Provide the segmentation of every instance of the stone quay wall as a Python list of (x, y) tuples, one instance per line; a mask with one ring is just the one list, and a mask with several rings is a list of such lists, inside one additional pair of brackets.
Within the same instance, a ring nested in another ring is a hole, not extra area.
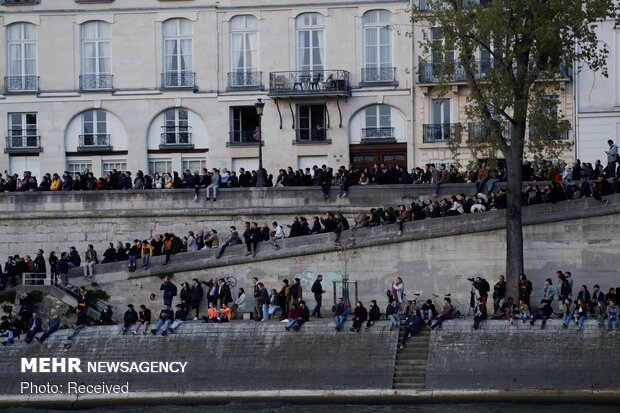
[[(338, 188), (332, 188), (330, 200), (324, 200), (321, 187), (251, 188), (234, 188), (221, 190), (217, 202), (205, 202), (202, 193), (198, 202), (194, 202), (194, 190), (97, 191), (63, 192), (0, 193), (0, 233), (4, 235), (0, 242), (0, 256), (15, 254), (33, 256), (40, 247), (48, 254), (50, 250), (66, 251), (73, 244), (82, 254), (90, 242), (101, 255), (111, 240), (127, 242), (137, 238), (142, 239), (167, 232), (184, 235), (190, 230), (215, 228), (224, 238), (228, 235), (230, 224), (239, 226), (245, 221), (256, 221), (260, 224), (276, 221), (282, 225), (290, 224), (295, 216), (304, 216), (310, 219), (328, 211), (339, 211), (351, 218), (360, 211), (380, 207), (395, 207), (400, 204), (409, 204), (415, 200), (431, 198), (434, 191), (433, 185), (375, 185), (367, 187), (353, 186), (345, 198), (337, 198)], [(462, 193), (475, 194), (475, 184), (444, 184), (442, 188), (441, 196)]]

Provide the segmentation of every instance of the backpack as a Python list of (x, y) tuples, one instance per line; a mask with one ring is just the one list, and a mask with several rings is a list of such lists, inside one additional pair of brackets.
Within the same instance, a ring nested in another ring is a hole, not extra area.
[(177, 289), (176, 285), (172, 284), (171, 283), (171, 288), (170, 293), (171, 297), (175, 297), (177, 294)]

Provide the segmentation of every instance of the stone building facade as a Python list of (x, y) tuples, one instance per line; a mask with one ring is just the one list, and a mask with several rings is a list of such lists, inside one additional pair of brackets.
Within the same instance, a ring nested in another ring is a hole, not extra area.
[[(456, 75), (449, 95), (438, 95), (431, 64), (417, 44), (427, 26), (411, 23), (410, 10), (425, 4), (407, 0), (319, 0), (304, 4), (290, 0), (259, 1), (255, 0), (0, 0), (0, 54), (5, 59), (0, 68), (4, 83), (0, 97), (0, 129), (7, 133), (1, 142), (0, 165), (12, 173), (92, 170), (97, 177), (114, 168), (152, 172), (200, 170), (204, 167), (255, 169), (258, 165), (259, 117), (254, 106), (260, 98), (265, 105), (262, 117), (263, 164), (271, 173), (282, 167), (305, 168), (315, 164), (371, 166), (375, 163), (398, 164), (409, 168), (429, 162), (451, 162), (446, 142), (445, 125), (470, 124), (464, 112), (469, 88)], [(561, 79), (559, 112), (572, 119), (573, 93), (571, 72)], [(572, 130), (565, 138), (573, 141)]]

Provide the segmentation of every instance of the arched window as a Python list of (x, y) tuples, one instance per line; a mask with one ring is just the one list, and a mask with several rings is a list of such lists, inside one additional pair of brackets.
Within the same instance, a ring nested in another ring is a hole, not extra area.
[(394, 136), (394, 128), (392, 127), (391, 112), (391, 107), (386, 105), (375, 105), (365, 108), (365, 127), (363, 130), (363, 139), (390, 138)]
[(249, 15), (235, 16), (230, 22), (230, 62), (231, 72), (229, 75), (229, 87), (237, 87), (260, 86), (261, 82), (259, 70), (258, 47), (258, 25), (256, 17)]
[(102, 110), (90, 110), (82, 114), (82, 133), (80, 137), (79, 147), (84, 149), (89, 148), (95, 148), (99, 147), (106, 148), (110, 146), (110, 135), (108, 134), (107, 119), (106, 112)]
[(34, 91), (38, 91), (37, 60), (37, 44), (36, 29), (35, 25), (28, 23), (14, 23), (7, 27), (6, 45), (7, 53), (7, 71), (6, 88), (8, 92)]
[(111, 45), (110, 24), (102, 21), (90, 21), (81, 25), (82, 74), (80, 78), (80, 89), (84, 90), (101, 89), (112, 89), (111, 56)]
[(190, 20), (178, 18), (165, 21), (163, 25), (163, 42), (164, 72), (162, 78), (162, 83), (163, 87), (194, 87), (193, 56), (193, 45), (192, 24)]
[(324, 18), (321, 14), (315, 13), (305, 13), (297, 16), (296, 21), (297, 57), (297, 70), (310, 73), (315, 72), (322, 72), (324, 69), (325, 58), (324, 43)]
[(364, 59), (363, 82), (393, 82), (395, 78), (392, 56), (392, 32), (389, 27), (392, 22), (392, 14), (386, 10), (373, 10), (365, 13), (363, 17), (363, 25)]

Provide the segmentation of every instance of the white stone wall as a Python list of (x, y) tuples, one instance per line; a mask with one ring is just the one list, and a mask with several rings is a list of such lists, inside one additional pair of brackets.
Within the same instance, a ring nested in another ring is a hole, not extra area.
[[(304, 157), (322, 157), (335, 168), (349, 163), (349, 142), (358, 142), (362, 125), (354, 119), (363, 107), (379, 103), (391, 106), (399, 141), (413, 145), (412, 110), (412, 40), (402, 34), (409, 28), (408, 1), (336, 2), (322, 0), (309, 7), (290, 0), (265, 3), (254, 0), (222, 1), (215, 5), (212, 1), (168, 2), (153, 0), (118, 1), (104, 4), (78, 4), (71, 0), (54, 0), (31, 6), (2, 7), (0, 18), (0, 55), (6, 57), (6, 25), (28, 21), (37, 27), (37, 67), (41, 94), (0, 95), (0, 132), (8, 129), (7, 113), (36, 111), (43, 152), (38, 155), (38, 169), (41, 173), (65, 170), (68, 158), (91, 161), (95, 175), (101, 174), (102, 155), (75, 154), (82, 112), (93, 109), (105, 110), (114, 122), (109, 128), (113, 143), (113, 159), (126, 160), (128, 169), (147, 171), (149, 157), (170, 159), (173, 170), (181, 170), (181, 159), (188, 157), (205, 159), (208, 167), (230, 167), (248, 158), (257, 158), (257, 147), (228, 147), (230, 124), (229, 107), (234, 106), (252, 106), (259, 97), (266, 101), (263, 120), (264, 166), (271, 172), (281, 167), (303, 163)], [(279, 99), (282, 128), (275, 102), (267, 96), (270, 72), (296, 70), (296, 44), (295, 17), (304, 12), (321, 13), (325, 19), (325, 69), (349, 70), (352, 96), (346, 100), (320, 97), (290, 101), (294, 113), (299, 102), (326, 104), (330, 115), (329, 145), (292, 145), (296, 132), (290, 128), (293, 122), (287, 99)], [(391, 12), (395, 29), (393, 33), (393, 64), (396, 68), (397, 87), (359, 87), (363, 65), (362, 18), (365, 11), (383, 8)], [(227, 92), (227, 73), (231, 70), (229, 21), (233, 16), (250, 14), (258, 19), (259, 43), (259, 68), (265, 89), (246, 92)], [(193, 68), (197, 90), (159, 90), (163, 70), (162, 23), (171, 18), (186, 18), (192, 22), (193, 44)], [(109, 22), (111, 30), (111, 58), (114, 92), (80, 92), (81, 56), (80, 24), (94, 20)], [(189, 110), (195, 153), (158, 153), (163, 110), (182, 107)], [(0, 154), (0, 169), (12, 168), (11, 173), (21, 173), (24, 162), (16, 161), (2, 150)], [(7, 76), (7, 64), (1, 62), (0, 77)], [(1, 140), (0, 148), (4, 149), (5, 141)]]

